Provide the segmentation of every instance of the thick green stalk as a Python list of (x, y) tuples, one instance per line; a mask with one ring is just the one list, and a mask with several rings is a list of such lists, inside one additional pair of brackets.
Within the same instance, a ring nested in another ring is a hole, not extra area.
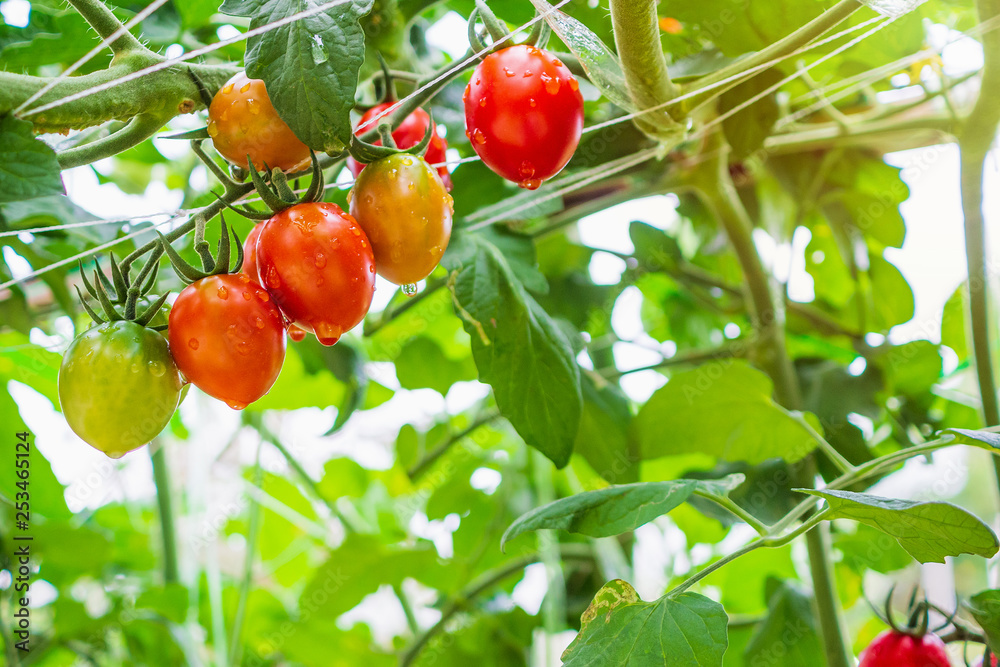
[(73, 6), (96, 32), (104, 39), (110, 38), (120, 29), (122, 33), (109, 46), (115, 54), (127, 52), (142, 52), (147, 51), (135, 37), (127, 31), (122, 30), (123, 25), (107, 7), (99, 0), (68, 0), (69, 4)]
[[(988, 426), (1000, 424), (1000, 409), (990, 347), (990, 320), (988, 298), (988, 273), (984, 215), (982, 210), (984, 166), (985, 160), (997, 133), (997, 127), (1000, 122), (1000, 106), (997, 102), (996, 92), (1000, 86), (1000, 33), (994, 30), (985, 32), (981, 37), (985, 60), (979, 97), (960, 134), (962, 203), (964, 216), (969, 282), (970, 322), (973, 352), (982, 401), (983, 418)], [(1000, 16), (1000, 0), (976, 0), (980, 23)], [(1000, 459), (992, 456), (998, 485), (1000, 488)]]
[(160, 517), (164, 565), (164, 577), (165, 583), (176, 583), (178, 579), (178, 565), (176, 535), (168, 465), (166, 459), (166, 452), (162, 442), (155, 440), (150, 446), (150, 451)]
[[(655, 0), (611, 0), (610, 7), (616, 45), (630, 97), (638, 112), (666, 104), (679, 94), (677, 88), (670, 79), (665, 56), (661, 47), (657, 13)], [(677, 122), (665, 108), (644, 114), (635, 120), (637, 125), (643, 132), (655, 138), (671, 138), (677, 134), (679, 127)]]
[[(774, 383), (776, 400), (787, 409), (801, 410), (801, 395), (797, 377), (786, 349), (783, 310), (778, 308), (770, 277), (764, 268), (752, 237), (752, 224), (733, 185), (728, 166), (728, 148), (716, 134), (715, 146), (709, 145), (706, 149), (719, 148), (714, 171), (702, 174), (696, 185), (701, 189), (724, 227), (744, 272), (755, 335), (759, 337), (757, 362), (768, 374)], [(854, 663), (852, 654), (848, 647), (841, 609), (836, 593), (829, 547), (828, 526), (820, 525), (805, 534), (818, 613), (828, 667), (852, 667)], [(815, 478), (815, 462), (811, 455), (801, 463), (795, 473), (800, 485), (813, 487)]]

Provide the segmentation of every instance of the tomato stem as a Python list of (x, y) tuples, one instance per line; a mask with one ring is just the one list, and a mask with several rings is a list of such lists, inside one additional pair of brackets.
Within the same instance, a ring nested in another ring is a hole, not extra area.
[(178, 582), (178, 563), (176, 537), (172, 498), (171, 494), (169, 469), (164, 444), (158, 439), (154, 439), (149, 448), (151, 456), (154, 480), (160, 517), (163, 554), (164, 580), (166, 584)]
[[(1000, 32), (987, 30), (981, 37), (985, 58), (979, 97), (959, 137), (962, 203), (964, 219), (969, 292), (969, 309), (972, 349), (982, 402), (982, 415), (987, 426), (1000, 425), (1000, 408), (990, 346), (989, 282), (983, 209), (983, 190), (984, 164), (1000, 123), (1000, 106), (996, 102), (996, 91), (1000, 85)], [(976, 0), (980, 23), (1000, 17), (1000, 0)], [(1000, 458), (992, 457), (997, 483), (1000, 489)]]
[(138, 39), (125, 29), (123, 25), (108, 7), (99, 0), (67, 0), (99, 35), (103, 39), (110, 39), (114, 37), (109, 46), (116, 55), (121, 53), (134, 52), (152, 54), (149, 50), (140, 43)]

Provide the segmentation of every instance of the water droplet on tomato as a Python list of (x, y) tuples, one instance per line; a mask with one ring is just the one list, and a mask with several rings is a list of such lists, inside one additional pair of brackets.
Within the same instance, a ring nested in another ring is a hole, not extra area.
[(228, 121), (229, 119), (229, 107), (228, 107), (224, 109), (220, 115), (220, 120), (224, 121)]
[(240, 89), (240, 93), (245, 93), (249, 91), (252, 83), (248, 82), (247, 83), (243, 85)]
[(508, 68), (504, 67), (503, 69), (504, 73), (507, 77), (514, 77), (515, 73), (511, 70)]
[(357, 226), (352, 226), (351, 229), (352, 234), (356, 236), (360, 236), (360, 230)]
[(165, 374), (166, 370), (165, 366), (162, 362), (156, 361), (149, 361), (147, 365), (150, 373), (152, 375), (155, 377), (161, 377)]
[(255, 324), (256, 328), (261, 329), (265, 328), (265, 323), (263, 319), (259, 316), (258, 315), (255, 319)]
[(479, 77), (477, 77), (475, 81), (476, 86), (481, 84), (481, 78)]
[(239, 279), (244, 283), (249, 283), (250, 281), (250, 277), (248, 274), (244, 273), (240, 273), (239, 275)]
[(574, 77), (571, 77), (567, 80), (572, 91), (578, 91), (579, 87), (579, 85), (577, 81)]
[(563, 67), (563, 64), (559, 59), (555, 58), (552, 60), (552, 64), (557, 67)]
[(293, 325), (288, 328), (287, 332), (288, 336), (292, 341), (297, 342), (303, 341), (307, 334), (306, 331), (300, 328)]
[(188, 346), (193, 350), (197, 350), (200, 346), (200, 342), (195, 338), (191, 338), (188, 343)]
[(408, 190), (412, 191), (416, 189), (416, 187), (415, 183), (411, 182), (410, 182), (407, 187), (408, 187)]
[(260, 103), (256, 100), (251, 98), (247, 100), (247, 109), (251, 115), (259, 115), (261, 108)]
[(246, 409), (247, 405), (241, 402), (233, 400), (227, 400), (226, 403), (229, 408), (236, 410), (241, 410)]
[(238, 353), (244, 356), (248, 356), (251, 352), (250, 344), (245, 340), (242, 340), (236, 344), (236, 348)]
[(244, 299), (249, 301), (251, 298), (251, 294), (249, 291), (245, 290), (241, 293)]
[(411, 166), (415, 163), (413, 163), (413, 159), (411, 157), (407, 156), (402, 159), (402, 163), (406, 166)]
[(523, 74), (522, 76), (525, 78), (530, 77), (534, 74), (533, 73), (530, 69), (526, 69)]
[(533, 98), (529, 98), (529, 106), (534, 109), (537, 105), (537, 101)]
[(325, 282), (325, 279), (322, 277), (318, 277), (315, 283), (316, 286), (318, 287), (322, 286)]
[(467, 139), (471, 140), (471, 131), (467, 129), (466, 128), (465, 134), (467, 138)]
[(543, 81), (546, 92), (553, 95), (558, 93), (560, 85), (559, 79), (551, 77), (543, 73), (540, 78)]
[(314, 257), (314, 263), (317, 268), (323, 268), (327, 265), (327, 261), (325, 257), (321, 252)]
[(227, 300), (229, 295), (228, 290), (225, 286), (220, 286), (217, 292), (219, 298), (223, 300)]
[(537, 47), (532, 45), (533, 46), (529, 46), (528, 50), (531, 55), (537, 56), (541, 54), (541, 52)]
[(401, 290), (404, 295), (408, 297), (412, 297), (416, 295), (418, 291), (417, 285), (413, 283), (408, 283), (401, 286)]
[(363, 238), (360, 243), (361, 243), (361, 247), (365, 248), (367, 247), (367, 243)]
[(481, 108), (485, 108), (487, 104), (487, 101), (485, 97), (484, 97), (479, 100), (479, 105)]
[(265, 280), (267, 287), (274, 289), (279, 288), (281, 284), (280, 278), (276, 269), (272, 266), (268, 271)]
[(519, 174), (522, 179), (529, 179), (533, 177), (535, 173), (535, 169), (532, 163), (528, 160), (524, 160), (520, 166), (519, 170)]
[(534, 190), (541, 186), (542, 180), (537, 178), (530, 178), (522, 181), (518, 183), (519, 187), (529, 190)]
[(222, 92), (225, 94), (231, 94), (234, 89), (234, 85), (233, 83), (229, 83), (223, 88)]
[(369, 265), (369, 272), (371, 273), (375, 273), (375, 269), (374, 265)]
[(259, 299), (264, 302), (268, 302), (270, 298), (268, 293), (264, 291), (260, 291), (258, 294)]
[(210, 137), (214, 138), (218, 135), (219, 131), (218, 127), (215, 120), (209, 121), (207, 131)]
[(320, 343), (325, 346), (332, 346), (338, 341), (343, 332), (340, 327), (327, 323), (314, 324), (314, 331)]
[(473, 133), (473, 141), (478, 144), (483, 145), (486, 143), (486, 138), (484, 134), (481, 130), (477, 128)]
[(125, 452), (115, 451), (104, 452), (108, 457), (115, 460), (120, 459), (124, 456)]

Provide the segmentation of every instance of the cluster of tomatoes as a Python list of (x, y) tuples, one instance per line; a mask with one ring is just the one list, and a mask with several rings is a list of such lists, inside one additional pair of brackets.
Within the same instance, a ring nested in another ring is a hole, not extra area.
[[(66, 352), (59, 376), (60, 399), (68, 422), (78, 436), (114, 458), (151, 441), (167, 424), (188, 383), (240, 410), (270, 391), (283, 364), (287, 335), (295, 341), (312, 332), (323, 345), (331, 345), (365, 318), (374, 294), (376, 273), (408, 291), (436, 268), (450, 240), (453, 210), (450, 175), (444, 165), (447, 146), (427, 113), (418, 108), (390, 133), (400, 152), (417, 146), (429, 135), (425, 155), (397, 152), (364, 165), (351, 158), (347, 164), (357, 179), (348, 195), (349, 213), (332, 203), (308, 201), (289, 206), (253, 228), (244, 243), (244, 262), (239, 273), (216, 272), (196, 279), (180, 292), (170, 311), (166, 337), (138, 323), (120, 320), (105, 322), (80, 335)], [(491, 169), (524, 188), (533, 189), (565, 167), (579, 143), (583, 122), (583, 102), (576, 79), (559, 59), (534, 46), (518, 45), (488, 55), (474, 72), (464, 96), (468, 138), (476, 152)], [(277, 114), (262, 82), (239, 74), (225, 84), (210, 104), (208, 132), (218, 153), (235, 164), (297, 173), (310, 163), (310, 152)], [(371, 130), (393, 108), (390, 100), (365, 111), (355, 132), (360, 135)], [(120, 414), (132, 414), (128, 422), (116, 418)]]

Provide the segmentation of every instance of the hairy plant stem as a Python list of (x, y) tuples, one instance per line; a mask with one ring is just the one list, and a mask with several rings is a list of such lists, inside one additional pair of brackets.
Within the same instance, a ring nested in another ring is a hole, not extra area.
[[(616, 46), (630, 97), (637, 110), (642, 111), (669, 103), (678, 93), (678, 89), (670, 79), (666, 60), (660, 41), (657, 11), (657, 3), (653, 0), (611, 0), (610, 6)], [(636, 125), (645, 133), (657, 139), (666, 139), (676, 136), (680, 127), (678, 123), (665, 108), (641, 115), (636, 120)]]
[[(801, 410), (801, 396), (797, 377), (786, 349), (783, 310), (778, 308), (770, 277), (763, 265), (752, 238), (752, 224), (735, 189), (729, 171), (728, 158), (729, 150), (717, 132), (708, 143), (706, 150), (718, 149), (718, 156), (709, 169), (697, 170), (693, 175), (694, 185), (701, 190), (707, 203), (715, 212), (726, 232), (743, 270), (754, 333), (759, 340), (756, 350), (758, 363), (773, 380), (776, 401), (789, 410)], [(814, 591), (828, 667), (853, 667), (853, 657), (848, 647), (841, 609), (834, 582), (827, 534), (828, 526), (818, 523), (815, 530), (805, 531)], [(792, 472), (799, 484), (810, 488), (815, 485), (816, 463), (810, 454)]]
[[(996, 92), (1000, 86), (1000, 32), (990, 30), (981, 36), (985, 59), (979, 97), (959, 136), (962, 204), (964, 216), (966, 251), (969, 281), (969, 308), (972, 348), (982, 402), (982, 414), (987, 426), (1000, 425), (1000, 408), (990, 346), (989, 275), (983, 206), (983, 188), (984, 164), (1000, 123), (1000, 106), (996, 99)], [(980, 23), (1000, 16), (1000, 0), (976, 0)], [(1000, 458), (992, 457), (997, 484), (1000, 490)]]
[[(448, 621), (457, 613), (468, 606), (469, 602), (481, 595), (505, 579), (542, 560), (541, 554), (536, 553), (519, 558), (483, 575), (480, 579), (443, 607), (441, 618), (436, 624), (419, 636), (400, 658), (400, 667), (407, 667), (415, 662), (422, 650), (433, 636), (443, 631)], [(564, 544), (559, 546), (559, 554), (563, 560), (592, 560), (594, 557), (589, 545), (573, 544)]]
[(108, 45), (115, 54), (129, 52), (150, 52), (128, 31), (123, 30), (123, 25), (101, 0), (67, 0), (97, 33), (103, 39), (109, 39), (116, 34), (120, 35)]
[(168, 464), (166, 458), (166, 451), (161, 441), (155, 440), (150, 446), (150, 451), (160, 519), (163, 547), (164, 579), (165, 583), (176, 583), (178, 579), (178, 565), (176, 535)]

